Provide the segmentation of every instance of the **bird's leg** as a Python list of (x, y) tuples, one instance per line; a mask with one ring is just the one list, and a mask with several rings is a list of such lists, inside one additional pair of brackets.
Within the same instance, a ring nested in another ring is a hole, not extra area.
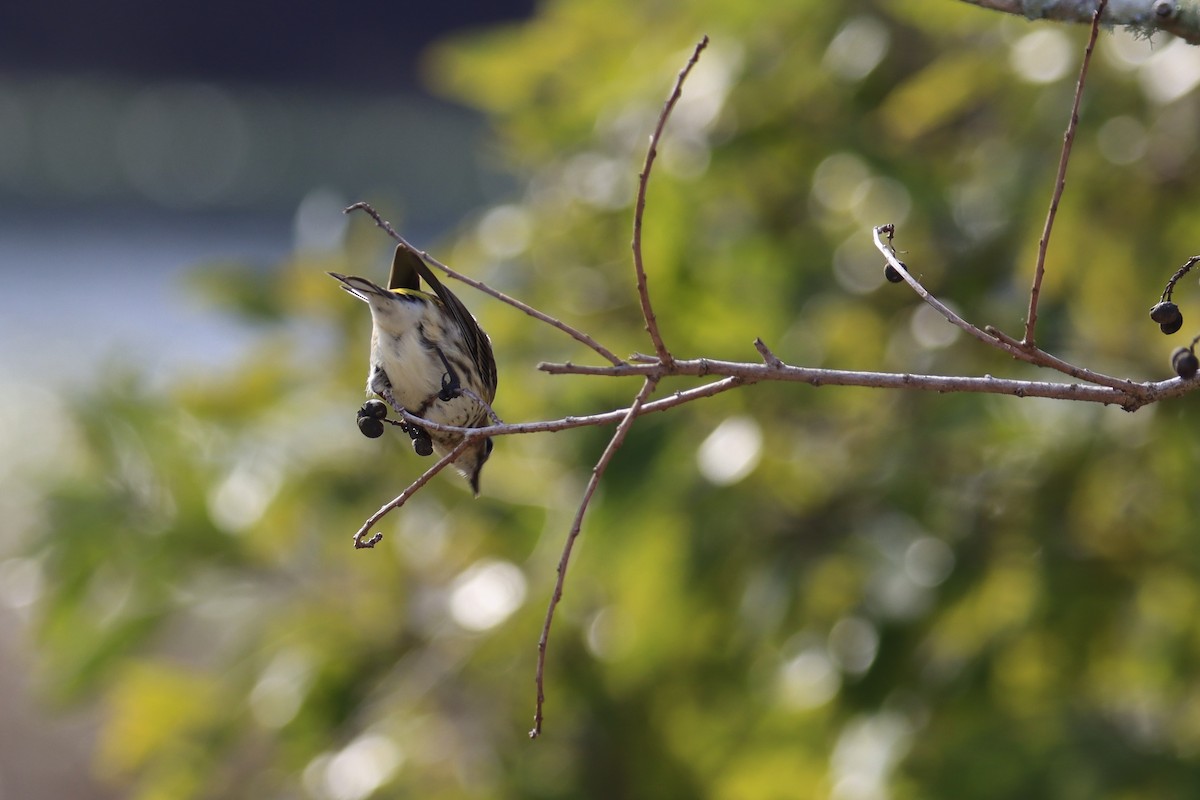
[(392, 391), (392, 386), (386, 375), (382, 375), (382, 371), (379, 371), (383, 379), (377, 386), (373, 386), (372, 389), (394, 410), (399, 414), (403, 413), (405, 409), (397, 402)]
[(442, 385), (437, 397), (444, 402), (448, 401), (459, 395), (461, 391), (461, 383), (458, 376), (441, 349), (435, 346), (434, 349), (445, 367), (446, 371), (442, 377)]
[[(418, 425), (405, 421), (397, 423), (403, 431), (410, 436), (416, 453), (421, 456), (429, 456), (433, 451), (432, 442), (428, 432)], [(377, 392), (388, 404), (398, 412), (402, 414), (405, 410), (396, 400), (392, 392), (391, 385), (389, 381), (385, 384), (378, 387)]]

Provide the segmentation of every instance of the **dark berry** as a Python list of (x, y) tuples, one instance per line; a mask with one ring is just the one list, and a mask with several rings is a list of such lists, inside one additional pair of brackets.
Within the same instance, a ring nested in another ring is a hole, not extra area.
[[(889, 263), (885, 265), (885, 278), (892, 283), (899, 283), (904, 282), (904, 276)], [(907, 268), (904, 262), (899, 262), (903, 267)]]
[(1173, 352), (1171, 359), (1171, 363), (1174, 370), (1179, 377), (1185, 379), (1190, 379), (1194, 377), (1200, 369), (1200, 360), (1190, 348), (1180, 347)]
[(1172, 334), (1178, 331), (1182, 327), (1183, 321), (1181, 314), (1179, 317), (1171, 321), (1160, 324), (1160, 330), (1165, 334)]
[(360, 416), (367, 417), (377, 420), (382, 420), (386, 418), (388, 413), (387, 405), (383, 401), (376, 399), (372, 399), (365, 402), (360, 411)]
[(363, 435), (369, 438), (377, 438), (383, 435), (384, 427), (383, 422), (378, 419), (366, 416), (358, 417), (357, 423), (359, 428)]
[(417, 425), (409, 424), (407, 430), (413, 442), (414, 451), (420, 456), (429, 456), (433, 451), (431, 439), (427, 431)]
[(1171, 301), (1161, 301), (1152, 307), (1149, 312), (1152, 320), (1157, 323), (1163, 324), (1182, 317), (1181, 313), (1177, 305)]

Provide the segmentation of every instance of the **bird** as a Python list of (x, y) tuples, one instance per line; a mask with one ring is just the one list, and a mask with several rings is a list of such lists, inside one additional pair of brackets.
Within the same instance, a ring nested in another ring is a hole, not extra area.
[[(396, 247), (387, 288), (365, 278), (329, 272), (345, 291), (368, 304), (373, 320), (366, 392), (383, 399), (369, 399), (358, 412), (359, 430), (372, 439), (382, 434), (389, 404), (441, 426), (486, 427), (499, 380), (490, 339), (461, 300), (439, 280), (418, 252), (402, 243)], [(480, 474), (494, 447), (490, 436), (474, 439), (452, 464), (466, 478), (475, 496), (480, 492)], [(414, 450), (423, 457), (435, 451), (443, 457), (462, 442), (464, 435), (431, 430), (409, 423), (400, 423), (413, 440)], [(420, 290), (421, 279), (432, 289), (432, 293)]]

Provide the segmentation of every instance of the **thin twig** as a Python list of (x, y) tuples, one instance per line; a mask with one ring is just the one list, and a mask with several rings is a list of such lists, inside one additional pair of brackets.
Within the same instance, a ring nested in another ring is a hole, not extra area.
[(761, 338), (756, 338), (754, 344), (766, 364), (772, 368), (781, 368), (786, 366), (783, 361), (774, 354)]
[(647, 188), (652, 167), (657, 154), (657, 146), (668, 118), (681, 96), (683, 83), (710, 41), (705, 34), (697, 44), (689, 60), (678, 75), (672, 92), (665, 103), (650, 139), (642, 171), (639, 176), (634, 215), (632, 247), (637, 289), (647, 332), (654, 346), (659, 360), (665, 364), (670, 364), (673, 358), (661, 335), (649, 295), (642, 251), (642, 225), (646, 201)]
[(647, 378), (593, 469), (566, 540), (557, 569), (557, 577), (553, 593), (549, 602), (545, 619), (538, 643), (538, 653), (535, 677), (536, 691), (536, 702), (534, 724), (529, 733), (531, 739), (540, 735), (543, 721), (544, 691), (544, 674), (547, 646), (555, 611), (562, 597), (566, 573), (573, 547), (579, 535), (584, 517), (599, 482), (616, 452), (620, 447), (645, 401), (657, 386), (658, 380), (652, 377)]
[(591, 349), (614, 365), (624, 363), (621, 359), (590, 336), (556, 318), (549, 315), (478, 280), (457, 272), (430, 255), (427, 251), (419, 250), (410, 243), (367, 202), (358, 202), (344, 209), (344, 213), (360, 210), (369, 215), (381, 229), (397, 242), (417, 254), (428, 263), (443, 271), (449, 276), (520, 310), (528, 315), (540, 320), (560, 330)]
[[(432, 431), (470, 436), (476, 438), (553, 432), (619, 423), (630, 410), (625, 408), (583, 416), (569, 416), (557, 419), (523, 423), (510, 423), (479, 428), (467, 428), (433, 423), (404, 411), (403, 416), (406, 421)], [(745, 375), (729, 375), (723, 379), (686, 390), (677, 391), (668, 396), (642, 405), (638, 416), (665, 411), (690, 402), (712, 396), (736, 387), (756, 382), (761, 379), (752, 371), (764, 369), (761, 364), (737, 364), (733, 362), (716, 362), (718, 375), (726, 363), (733, 367), (743, 366), (749, 369)], [(614, 376), (629, 375), (659, 379), (669, 374), (658, 375), (658, 370), (651, 366), (626, 365), (582, 367), (568, 364), (543, 364), (538, 367), (550, 374), (570, 374)], [(700, 376), (699, 362), (686, 362), (676, 361), (669, 375)], [(630, 370), (623, 373), (614, 370)], [(841, 385), (863, 385), (846, 383)]]
[(390, 512), (400, 507), (432, 478), (458, 457), (471, 442), (472, 438), (464, 438), (463, 440), (412, 483), (396, 497), (383, 506), (369, 518), (355, 534), (353, 540), (355, 549), (373, 548), (383, 537), (382, 532), (377, 532), (369, 539), (363, 539), (379, 521)]
[(1029, 306), (1022, 345), (1031, 348), (1035, 346), (1035, 331), (1040, 293), (1044, 275), (1046, 254), (1057, 210), (1065, 187), (1066, 175), (1072, 147), (1079, 121), (1079, 109), (1092, 54), (1098, 37), (1101, 16), (1108, 0), (1099, 0), (1093, 15), (1090, 33), (1076, 86), (1070, 118), (1064, 136), (1054, 190), (1039, 245), (1034, 277), (1030, 293)]

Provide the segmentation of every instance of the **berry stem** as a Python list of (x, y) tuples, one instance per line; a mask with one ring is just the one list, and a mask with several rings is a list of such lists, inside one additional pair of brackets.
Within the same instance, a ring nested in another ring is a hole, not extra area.
[(1178, 281), (1185, 277), (1195, 264), (1200, 262), (1200, 254), (1189, 258), (1169, 279), (1160, 298), (1160, 302), (1172, 300), (1172, 294)]

